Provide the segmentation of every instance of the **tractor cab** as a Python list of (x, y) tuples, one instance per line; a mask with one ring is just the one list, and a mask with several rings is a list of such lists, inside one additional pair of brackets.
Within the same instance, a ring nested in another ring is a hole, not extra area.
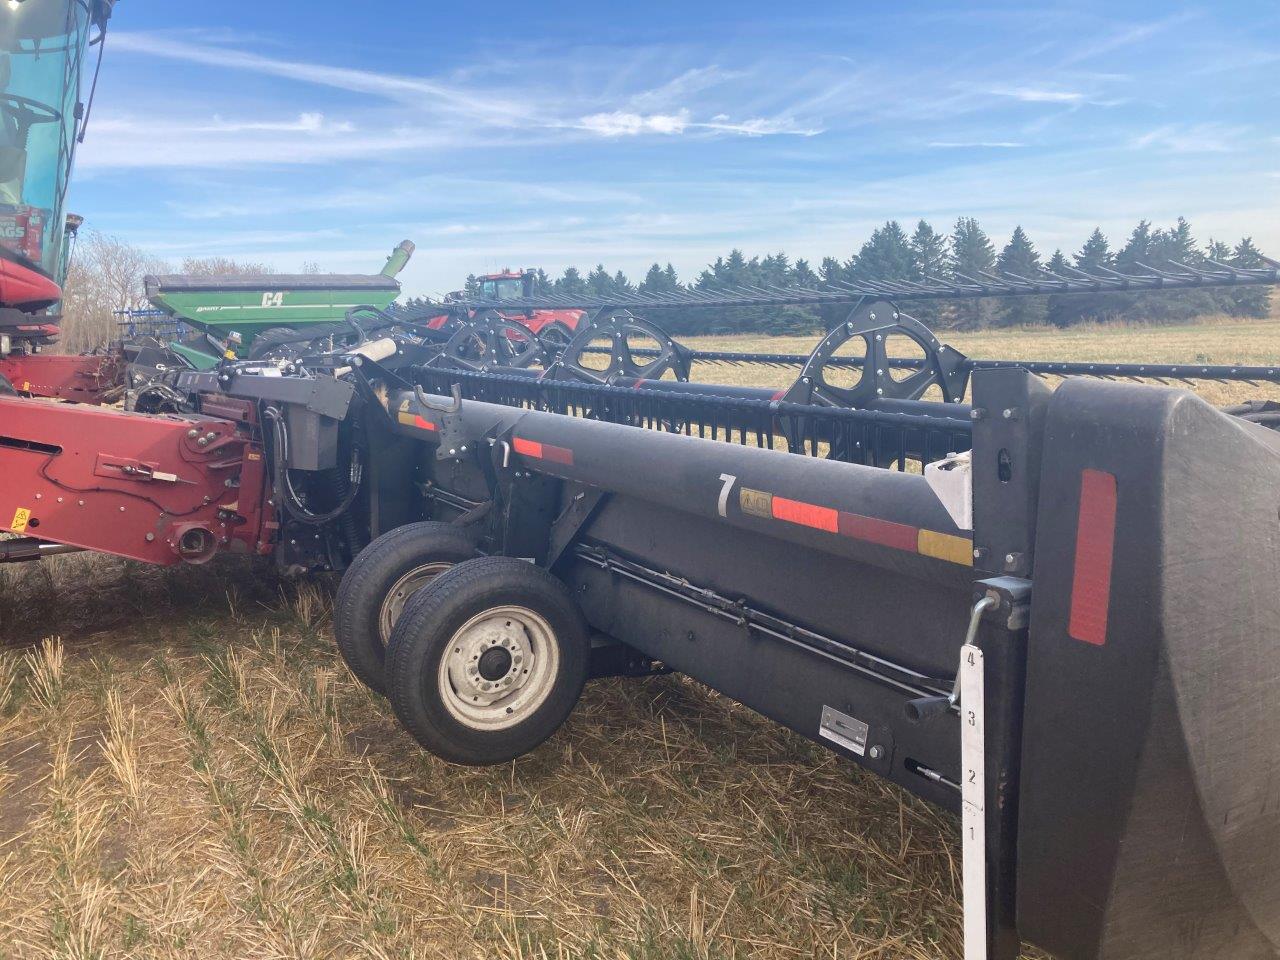
[(508, 268), (502, 272), (479, 277), (481, 299), (492, 301), (515, 300), (532, 296), (535, 276), (534, 271), (528, 270), (513, 272)]
[(87, 49), (99, 42), (115, 0), (6, 0), (0, 8), (0, 245), (15, 256), (3, 258), (13, 264), (36, 268), (45, 278), (60, 282), (65, 273), (64, 207), (77, 136), (85, 110), (80, 101), (81, 73)]

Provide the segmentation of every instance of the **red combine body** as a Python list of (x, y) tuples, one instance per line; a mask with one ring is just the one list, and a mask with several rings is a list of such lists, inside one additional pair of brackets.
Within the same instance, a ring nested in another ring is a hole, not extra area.
[(170, 417), (0, 397), (0, 420), (4, 425), (6, 487), (0, 497), (0, 529), (42, 541), (102, 551), (156, 564), (203, 563), (219, 552), (269, 553), (275, 536), (274, 512), (268, 502), (264, 459), (252, 402), (223, 401), (219, 416)]

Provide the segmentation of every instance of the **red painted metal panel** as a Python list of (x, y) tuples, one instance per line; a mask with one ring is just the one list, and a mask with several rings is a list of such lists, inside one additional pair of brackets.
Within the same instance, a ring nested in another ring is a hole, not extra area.
[(276, 524), (267, 499), (267, 481), (261, 444), (254, 425), (206, 417), (149, 416), (99, 407), (0, 396), (0, 529), (158, 564), (206, 560), (207, 556), (183, 556), (183, 534), (194, 531), (189, 543), (211, 543), (216, 551), (269, 553)]

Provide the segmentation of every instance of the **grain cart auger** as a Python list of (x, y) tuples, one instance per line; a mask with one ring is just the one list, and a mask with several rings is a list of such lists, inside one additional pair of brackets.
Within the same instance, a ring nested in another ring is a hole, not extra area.
[[(198, 562), (221, 550), (270, 554), (293, 571), (346, 569), (334, 614), (339, 647), (359, 677), (387, 693), (399, 719), (428, 748), (459, 763), (499, 763), (538, 745), (570, 712), (588, 675), (674, 669), (697, 679), (962, 818), (966, 960), (1009, 960), (1026, 940), (1067, 959), (1280, 957), (1280, 669), (1274, 656), (1280, 607), (1280, 437), (1267, 403), (1219, 411), (1184, 390), (1108, 378), (1158, 379), (1163, 371), (1139, 364), (1080, 372), (1054, 390), (1026, 368), (971, 361), (946, 350), (879, 291), (772, 293), (847, 305), (848, 317), (801, 366), (798, 391), (759, 393), (635, 374), (650, 362), (633, 351), (553, 359), (547, 366), (440, 369), (428, 340), (391, 324), (356, 347), (180, 373), (174, 385), (188, 412), (163, 417), (0, 396), (0, 517), (20, 539), (0, 542), (0, 558), (22, 559), (77, 546), (163, 563)], [(621, 304), (574, 333), (653, 336), (668, 377), (683, 359), (638, 304)], [(1277, 282), (1276, 271), (1214, 270), (1165, 278), (1159, 286)], [(1268, 371), (1199, 366), (1178, 375), (1257, 381)], [(922, 357), (876, 354), (874, 344), (914, 332)], [(864, 344), (862, 360), (837, 359), (840, 340)], [(506, 361), (525, 352), (491, 338)], [(952, 286), (931, 295), (977, 295)]]

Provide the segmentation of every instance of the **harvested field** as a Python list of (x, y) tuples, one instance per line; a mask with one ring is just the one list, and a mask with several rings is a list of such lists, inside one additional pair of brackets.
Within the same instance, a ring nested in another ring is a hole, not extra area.
[[(0, 847), (0, 957), (407, 958), (948, 958), (959, 956), (958, 842), (949, 817), (685, 678), (593, 682), (565, 729), (535, 753), (504, 767), (480, 770), (448, 766), (417, 749), (383, 702), (352, 679), (332, 648), (330, 584), (280, 583), (267, 567), (229, 559), (201, 568), (156, 570), (102, 556), (73, 555), (1, 569), (0, 573)], [(1264, 363), (1280, 361), (1280, 326), (1259, 322), (1181, 327), (992, 332), (944, 338), (971, 356)], [(733, 337), (695, 340), (704, 348), (799, 352), (814, 339)], [(715, 367), (735, 382), (782, 383), (787, 372)], [(1209, 384), (1202, 391), (1214, 402), (1280, 394), (1276, 387), (1232, 391)]]

